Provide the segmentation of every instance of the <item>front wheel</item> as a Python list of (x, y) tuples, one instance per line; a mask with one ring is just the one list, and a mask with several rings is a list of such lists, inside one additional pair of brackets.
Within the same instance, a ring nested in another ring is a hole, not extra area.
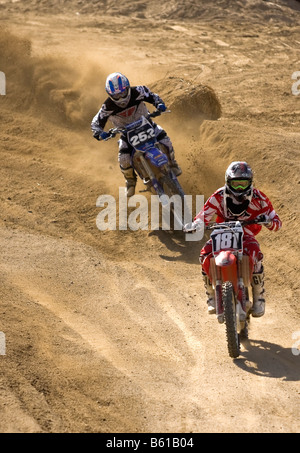
[(236, 306), (235, 304), (233, 287), (231, 282), (224, 282), (222, 289), (222, 296), (224, 307), (224, 314), (226, 329), (226, 333), (228, 350), (230, 357), (235, 358), (239, 357), (240, 351), (240, 342), (239, 335), (237, 331), (237, 325)]
[[(158, 180), (161, 185), (165, 194), (171, 199), (170, 208), (173, 215), (174, 221), (174, 225), (178, 224), (178, 227), (174, 227), (176, 229), (182, 230), (183, 225), (189, 221), (192, 217), (190, 213), (189, 208), (186, 203), (184, 193), (177, 179), (176, 180), (172, 179), (169, 175), (165, 175)], [(174, 196), (178, 196), (177, 200)]]
[(178, 181), (173, 180), (169, 175), (163, 175), (165, 176), (161, 177), (159, 181), (165, 193), (166, 194), (170, 197), (174, 195), (179, 195), (183, 201), (184, 197), (184, 193)]

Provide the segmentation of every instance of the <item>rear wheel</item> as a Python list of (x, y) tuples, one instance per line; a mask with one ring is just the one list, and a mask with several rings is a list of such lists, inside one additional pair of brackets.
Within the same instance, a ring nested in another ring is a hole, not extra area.
[(224, 307), (224, 314), (226, 329), (226, 333), (228, 350), (230, 357), (235, 358), (239, 357), (240, 351), (240, 342), (239, 335), (237, 331), (236, 306), (235, 307), (234, 294), (233, 287), (231, 282), (224, 282), (222, 289), (222, 296)]

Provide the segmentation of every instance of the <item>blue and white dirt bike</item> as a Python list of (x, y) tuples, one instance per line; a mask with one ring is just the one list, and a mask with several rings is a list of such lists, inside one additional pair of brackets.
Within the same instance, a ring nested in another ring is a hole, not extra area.
[[(170, 205), (170, 209), (179, 225), (183, 225), (183, 211), (188, 209), (184, 203), (184, 192), (176, 176), (170, 167), (168, 158), (164, 151), (163, 146), (157, 140), (155, 133), (155, 125), (148, 119), (161, 115), (161, 111), (157, 110), (142, 117), (138, 120), (127, 125), (121, 128), (113, 128), (108, 131), (109, 136), (106, 140), (115, 137), (117, 133), (125, 136), (129, 144), (132, 146), (131, 161), (132, 166), (145, 185), (147, 190), (158, 196), (163, 208)], [(175, 209), (174, 202), (174, 195), (180, 196), (182, 204), (182, 214)]]

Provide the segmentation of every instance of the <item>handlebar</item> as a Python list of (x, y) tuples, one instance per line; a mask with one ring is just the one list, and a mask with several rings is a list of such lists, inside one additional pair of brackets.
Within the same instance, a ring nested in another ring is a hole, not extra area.
[(260, 220), (258, 216), (256, 219), (249, 220), (243, 221), (230, 221), (218, 223), (214, 222), (207, 225), (205, 227), (206, 230), (211, 230), (220, 228), (232, 228), (236, 226), (239, 224), (243, 227), (249, 225), (255, 224), (262, 225), (266, 225), (270, 223), (270, 220)]
[[(121, 127), (112, 128), (108, 130), (109, 135), (110, 136), (103, 140), (106, 141), (110, 139), (115, 137), (117, 134), (121, 134), (126, 132), (127, 128), (131, 125), (129, 124), (124, 127), (120, 128)], [(167, 111), (163, 112), (160, 110), (156, 110), (152, 112), (147, 114), (145, 117), (146, 119), (153, 118), (154, 118), (161, 115), (163, 113), (168, 113), (172, 112), (169, 110), (165, 110)]]

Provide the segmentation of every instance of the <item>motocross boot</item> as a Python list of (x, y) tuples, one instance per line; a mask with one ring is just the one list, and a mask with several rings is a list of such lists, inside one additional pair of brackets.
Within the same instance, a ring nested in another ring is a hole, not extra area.
[(167, 154), (169, 154), (170, 166), (176, 177), (180, 176), (182, 174), (182, 170), (179, 166), (175, 158), (175, 155), (173, 147), (172, 150)]
[(215, 292), (212, 286), (212, 284), (209, 278), (206, 274), (202, 273), (202, 275), (206, 292), (207, 297), (208, 313), (209, 314), (216, 314), (216, 313)]
[(131, 167), (124, 169), (121, 167), (120, 167), (123, 174), (125, 178), (126, 182), (126, 194), (128, 198), (134, 195), (135, 193), (136, 179), (137, 181), (136, 175), (133, 168)]
[(252, 280), (251, 284), (252, 288), (253, 299), (252, 316), (255, 317), (260, 317), (264, 315), (265, 311), (264, 285), (264, 275), (263, 270), (262, 268), (261, 272), (253, 274), (252, 276)]
[(171, 165), (170, 165), (172, 170), (177, 178), (179, 176), (182, 174), (182, 170), (175, 159), (172, 162), (171, 160)]
[(169, 160), (169, 164), (171, 169), (174, 173), (176, 177), (180, 176), (182, 174), (182, 170), (179, 166), (175, 158), (175, 155), (174, 150), (172, 147), (171, 151), (166, 145), (162, 144), (163, 146), (163, 150), (167, 156)]

